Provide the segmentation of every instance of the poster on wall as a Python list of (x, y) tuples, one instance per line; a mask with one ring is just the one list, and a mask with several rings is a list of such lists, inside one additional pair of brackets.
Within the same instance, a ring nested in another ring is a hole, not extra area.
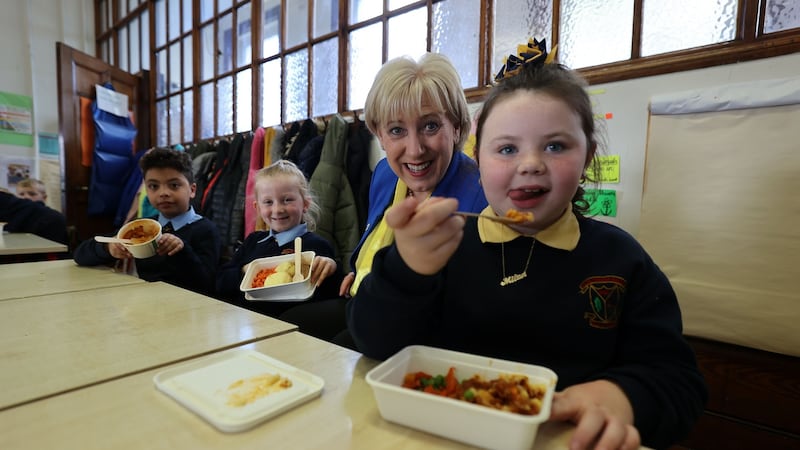
[(31, 97), (0, 91), (0, 143), (14, 145), (29, 147), (33, 147), (32, 101)]
[(0, 186), (12, 192), (15, 192), (16, 184), (20, 181), (26, 178), (30, 178), (33, 174), (35, 161), (31, 158), (17, 157), (6, 157), (0, 156)]

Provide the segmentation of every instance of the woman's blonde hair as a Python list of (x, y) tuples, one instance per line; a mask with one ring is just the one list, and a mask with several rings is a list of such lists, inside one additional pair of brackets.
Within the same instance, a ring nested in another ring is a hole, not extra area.
[(449, 59), (443, 55), (434, 53), (426, 53), (417, 61), (407, 56), (400, 57), (387, 61), (378, 72), (367, 96), (364, 109), (365, 121), (370, 131), (377, 135), (380, 127), (398, 118), (410, 115), (421, 115), (423, 102), (427, 101), (432, 106), (445, 114), (459, 132), (459, 140), (455, 147), (460, 150), (468, 137), (470, 126), (470, 115), (459, 75)]
[[(291, 161), (282, 159), (275, 162), (268, 166), (261, 169), (256, 173), (255, 184), (256, 188), (262, 182), (281, 176), (294, 178), (303, 200), (308, 202), (308, 207), (303, 215), (302, 220), (306, 223), (308, 231), (314, 231), (316, 228), (316, 219), (319, 215), (320, 209), (311, 190), (307, 179), (302, 171)], [(255, 189), (257, 201), (257, 188), (256, 191)]]

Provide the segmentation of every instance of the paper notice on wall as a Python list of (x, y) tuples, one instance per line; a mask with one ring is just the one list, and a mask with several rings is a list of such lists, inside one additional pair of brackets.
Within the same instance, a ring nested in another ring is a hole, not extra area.
[(97, 105), (99, 109), (121, 117), (128, 117), (128, 96), (106, 88), (100, 85), (96, 85)]

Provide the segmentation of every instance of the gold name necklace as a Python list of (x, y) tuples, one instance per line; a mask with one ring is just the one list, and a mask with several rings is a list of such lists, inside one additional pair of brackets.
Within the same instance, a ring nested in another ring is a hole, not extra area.
[(530, 248), (528, 257), (524, 268), (522, 272), (520, 273), (510, 275), (506, 275), (505, 259), (504, 248), (504, 242), (501, 243), (502, 271), (503, 278), (500, 283), (500, 287), (515, 283), (527, 277), (527, 272), (532, 255), (532, 252), (536, 242), (536, 238), (532, 238), (532, 243)]

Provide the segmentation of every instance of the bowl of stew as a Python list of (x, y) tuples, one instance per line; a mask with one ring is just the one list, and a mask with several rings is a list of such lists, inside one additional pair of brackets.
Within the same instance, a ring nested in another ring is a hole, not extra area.
[(143, 259), (155, 256), (158, 246), (157, 242), (162, 233), (162, 228), (159, 222), (154, 219), (137, 219), (127, 223), (120, 228), (117, 234), (117, 238), (124, 239), (129, 239), (133, 242), (129, 244), (123, 244), (132, 255), (136, 258)]
[(405, 348), (368, 372), (365, 378), (373, 391), (380, 414), (387, 421), (417, 429), (478, 447), (500, 449), (532, 449), (539, 425), (549, 418), (557, 377), (553, 371), (545, 367), (420, 345), (413, 345)]

